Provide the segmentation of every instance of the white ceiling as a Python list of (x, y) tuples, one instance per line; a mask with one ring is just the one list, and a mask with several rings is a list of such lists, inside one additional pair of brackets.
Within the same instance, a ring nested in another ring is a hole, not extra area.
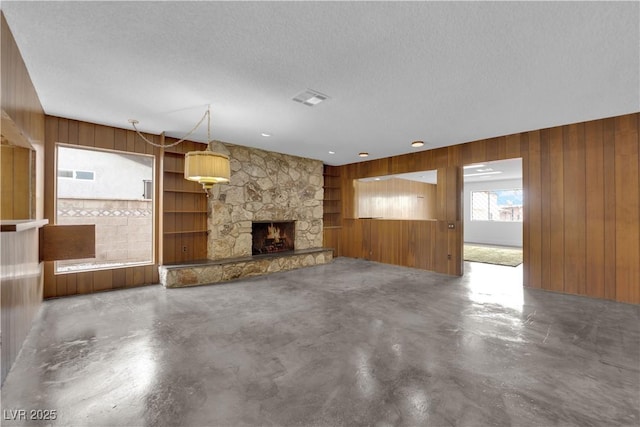
[[(427, 143), (421, 150), (535, 129), (640, 111), (639, 2), (130, 2), (2, 2), (1, 7), (14, 34), (46, 113), (126, 128), (131, 117), (139, 120), (141, 130), (181, 137), (199, 120), (208, 103), (212, 105), (212, 138), (224, 141), (323, 160), (330, 165), (363, 161), (356, 153), (367, 150), (373, 159), (415, 151), (408, 143), (418, 139)], [(311, 108), (291, 100), (296, 94), (309, 88), (328, 95), (331, 99)], [(206, 141), (205, 126), (192, 139)]]

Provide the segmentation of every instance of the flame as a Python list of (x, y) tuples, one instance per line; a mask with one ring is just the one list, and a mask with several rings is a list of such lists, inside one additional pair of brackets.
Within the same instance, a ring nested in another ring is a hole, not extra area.
[(280, 233), (281, 233), (279, 228), (274, 226), (272, 224), (268, 226), (268, 233), (267, 238), (270, 239), (274, 239), (275, 243), (280, 241)]

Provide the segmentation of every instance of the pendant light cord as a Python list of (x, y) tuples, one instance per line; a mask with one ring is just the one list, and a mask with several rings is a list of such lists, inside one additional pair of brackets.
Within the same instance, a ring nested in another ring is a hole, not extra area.
[(207, 146), (210, 141), (210, 104), (204, 114), (200, 120), (186, 135), (179, 140), (170, 144), (158, 144), (152, 141), (147, 138), (140, 132), (136, 126), (140, 122), (134, 119), (130, 119), (129, 121), (137, 134), (142, 139), (147, 143), (155, 147), (162, 148), (168, 148), (176, 146), (189, 138), (199, 127), (203, 122), (206, 117), (208, 119), (207, 130)]

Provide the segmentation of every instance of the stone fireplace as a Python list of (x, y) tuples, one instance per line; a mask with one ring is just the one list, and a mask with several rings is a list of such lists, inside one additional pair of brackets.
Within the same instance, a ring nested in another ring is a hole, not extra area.
[(160, 267), (160, 282), (167, 287), (177, 287), (202, 285), (328, 263), (332, 260), (333, 250), (323, 248), (323, 166), (321, 161), (234, 145), (216, 142), (215, 150), (230, 156), (231, 178), (229, 183), (215, 185), (209, 194), (208, 239), (208, 259), (198, 263)]
[(284, 222), (274, 221), (261, 221), (252, 223), (252, 255), (257, 255), (271, 253), (293, 251), (295, 248), (295, 221), (288, 221)]
[(309, 159), (229, 144), (220, 144), (217, 150), (229, 155), (231, 168), (231, 179), (229, 183), (216, 185), (210, 190), (208, 234), (208, 259), (217, 260), (255, 255), (253, 232), (253, 223), (290, 222), (294, 224), (293, 229), (287, 233), (286, 240), (292, 244), (288, 249), (297, 251), (322, 247), (323, 203), (323, 166), (321, 161)]

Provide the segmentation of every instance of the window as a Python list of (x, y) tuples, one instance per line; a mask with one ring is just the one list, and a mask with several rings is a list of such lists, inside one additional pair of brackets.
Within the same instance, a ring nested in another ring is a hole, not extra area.
[(513, 189), (509, 190), (493, 190), (471, 191), (471, 221), (493, 221), (516, 222), (522, 222), (523, 204), (523, 193), (522, 189)]
[(93, 181), (95, 178), (95, 173), (92, 171), (77, 171), (65, 169), (58, 169), (57, 174), (58, 178), (66, 178), (80, 180), (88, 180)]
[[(95, 224), (96, 236), (96, 257), (91, 259), (57, 261), (56, 266), (56, 273), (61, 273), (103, 269), (149, 264), (153, 262), (153, 219), (154, 157), (148, 155), (57, 145), (56, 224)], [(140, 182), (144, 182), (144, 189), (140, 189)], [(90, 165), (91, 170), (85, 170)]]
[(143, 198), (149, 200), (153, 198), (153, 181), (151, 180), (143, 180)]

